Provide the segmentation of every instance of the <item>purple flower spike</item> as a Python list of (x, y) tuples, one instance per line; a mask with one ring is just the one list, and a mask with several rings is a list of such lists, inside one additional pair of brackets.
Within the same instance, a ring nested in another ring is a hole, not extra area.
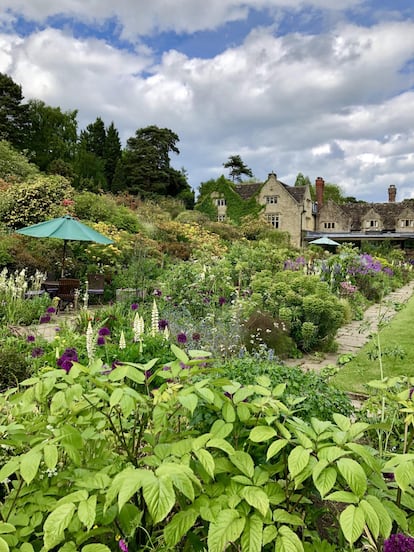
[(402, 532), (397, 534), (394, 534), (384, 541), (384, 552), (414, 552), (414, 538), (409, 536), (405, 536)]
[(43, 349), (39, 347), (37, 347), (32, 350), (31, 355), (34, 359), (35, 358), (42, 356), (44, 353)]
[(122, 552), (128, 552), (128, 546), (125, 540), (124, 539), (120, 539), (118, 545), (119, 543), (119, 547)]
[(177, 341), (182, 344), (185, 344), (187, 341), (187, 337), (185, 333), (182, 332), (177, 335)]
[(35, 336), (33, 335), (28, 335), (26, 339), (26, 341), (30, 343), (30, 342), (34, 342), (35, 340)]

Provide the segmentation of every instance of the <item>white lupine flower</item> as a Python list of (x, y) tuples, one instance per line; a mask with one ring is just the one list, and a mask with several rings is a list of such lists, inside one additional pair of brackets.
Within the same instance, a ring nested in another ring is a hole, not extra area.
[(85, 283), (85, 291), (83, 297), (83, 303), (84, 309), (87, 309), (88, 307), (89, 294), (88, 291), (89, 291), (88, 286), (88, 281), (86, 278)]
[(119, 349), (121, 349), (121, 350), (126, 348), (126, 342), (124, 332), (122, 329), (120, 336), (119, 345)]
[(89, 321), (86, 333), (86, 346), (88, 358), (91, 362), (93, 359), (95, 347), (94, 338), (94, 334), (92, 326), (91, 321)]
[(151, 335), (154, 336), (158, 333), (159, 327), (158, 325), (159, 321), (159, 315), (158, 310), (155, 299), (154, 298), (153, 303), (151, 318)]
[(140, 341), (141, 336), (144, 332), (144, 321), (142, 317), (140, 316), (138, 312), (135, 315), (133, 323), (133, 339), (136, 343), (139, 339)]
[(164, 329), (163, 334), (163, 335), (166, 340), (169, 340), (170, 335), (170, 331), (167, 325)]

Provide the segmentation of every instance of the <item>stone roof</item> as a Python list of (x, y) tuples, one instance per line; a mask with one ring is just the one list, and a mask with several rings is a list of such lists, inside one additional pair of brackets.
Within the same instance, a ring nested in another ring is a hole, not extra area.
[(306, 189), (306, 186), (289, 186), (284, 184), (285, 189), (293, 196), (295, 200), (299, 203), (303, 202), (304, 197)]
[(250, 199), (260, 188), (263, 184), (261, 183), (240, 183), (242, 184), (237, 184), (236, 183), (235, 188), (237, 192), (241, 197), (244, 200)]
[(397, 221), (401, 214), (408, 208), (414, 210), (414, 200), (406, 200), (402, 202), (372, 203), (349, 203), (340, 205), (340, 207), (351, 219), (351, 231), (355, 231), (360, 229), (361, 221), (371, 210), (378, 214), (382, 221), (383, 228), (386, 230), (394, 230), (397, 225)]

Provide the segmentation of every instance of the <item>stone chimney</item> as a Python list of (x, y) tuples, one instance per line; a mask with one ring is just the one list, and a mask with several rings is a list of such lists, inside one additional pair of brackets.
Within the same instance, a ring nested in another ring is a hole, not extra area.
[(396, 192), (397, 194), (396, 186), (394, 185), (390, 185), (388, 189), (388, 202), (392, 203), (396, 202)]
[(323, 204), (324, 196), (324, 186), (325, 182), (323, 178), (321, 177), (317, 177), (315, 181), (316, 197), (317, 206), (318, 210), (319, 211)]

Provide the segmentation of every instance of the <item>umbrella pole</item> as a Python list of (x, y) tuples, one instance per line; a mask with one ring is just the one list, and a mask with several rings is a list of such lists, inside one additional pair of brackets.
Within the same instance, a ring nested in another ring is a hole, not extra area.
[(66, 255), (67, 241), (68, 240), (64, 240), (63, 254), (62, 257), (61, 274), (61, 278), (64, 278), (64, 272)]

